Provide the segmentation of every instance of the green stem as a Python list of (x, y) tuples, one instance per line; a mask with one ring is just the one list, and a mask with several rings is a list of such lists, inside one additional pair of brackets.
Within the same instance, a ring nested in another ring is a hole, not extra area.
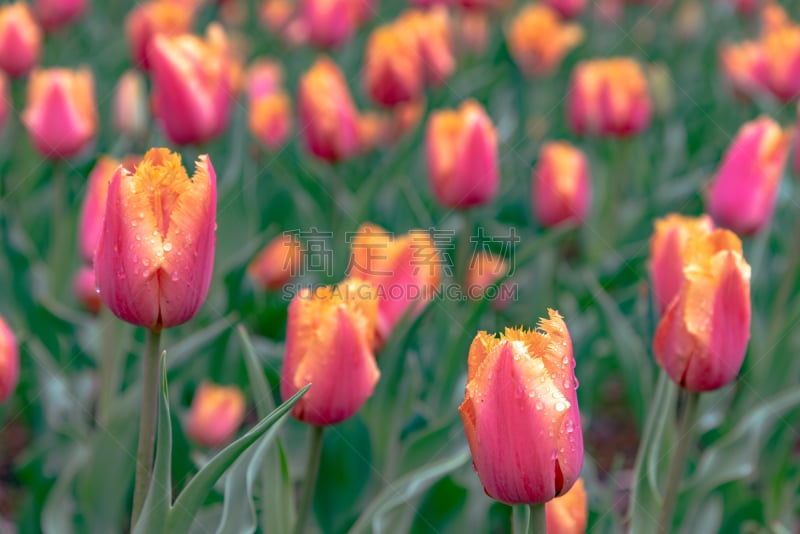
[(119, 384), (120, 360), (116, 351), (117, 341), (117, 319), (107, 307), (102, 306), (100, 313), (100, 330), (99, 372), (100, 378), (97, 409), (99, 425), (104, 426), (109, 424), (111, 408)]
[(538, 504), (530, 504), (530, 515), (529, 532), (532, 534), (547, 534), (547, 528), (545, 508), (545, 503)]
[(691, 442), (691, 432), (696, 418), (699, 401), (699, 394), (692, 392), (682, 391), (685, 402), (678, 429), (677, 444), (671, 463), (671, 467), (664, 492), (662, 506), (659, 514), (657, 533), (666, 534), (672, 531), (672, 526), (674, 511), (679, 491), (680, 484), (686, 465)]
[(294, 534), (302, 534), (307, 516), (310, 515), (315, 486), (320, 464), (323, 441), (323, 435), (324, 427), (320, 426), (311, 426), (310, 443), (307, 461), (307, 466), (305, 478), (305, 485), (301, 500), (296, 523), (295, 522)]
[(466, 292), (466, 287), (473, 248), (469, 239), (472, 237), (473, 223), (470, 209), (467, 209), (462, 212), (463, 220), (463, 224), (457, 245), (456, 254), (456, 260), (457, 264), (454, 267), (454, 274)]
[(159, 353), (161, 332), (160, 328), (148, 329), (144, 364), (142, 401), (141, 408), (135, 484), (131, 526), (135, 525), (143, 507), (152, 472), (157, 412), (159, 373)]
[(522, 504), (513, 506), (512, 511), (512, 534), (547, 534), (545, 507), (544, 503), (526, 505)]
[(64, 274), (69, 270), (65, 269), (68, 239), (65, 232), (69, 227), (65, 222), (67, 198), (67, 179), (64, 162), (55, 162), (52, 167), (51, 184), (51, 195), (50, 232), (48, 238), (48, 252), (47, 257), (51, 275), (51, 293), (56, 296), (60, 296), (65, 282)]

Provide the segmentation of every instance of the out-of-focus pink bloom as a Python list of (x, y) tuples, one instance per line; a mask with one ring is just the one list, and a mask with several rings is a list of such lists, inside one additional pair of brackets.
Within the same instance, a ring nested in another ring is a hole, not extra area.
[(575, 363), (570, 336), (562, 317), (555, 310), (549, 310), (549, 319), (541, 319), (537, 328), (533, 330), (507, 328), (499, 337), (482, 331), (477, 334), (470, 348), (465, 399), (459, 408), (476, 471), (488, 496), (508, 504), (526, 504), (543, 503), (568, 492), (578, 479), (584, 456), (581, 420), (576, 394)]
[(487, 203), (493, 200), (497, 193), (499, 185), (498, 139), (494, 126), (479, 103), (469, 99), (457, 110), (443, 110), (432, 113), (429, 119), (426, 134), (426, 154), (429, 182), (436, 198), (443, 206), (454, 208), (466, 208)]
[(237, 386), (220, 386), (207, 382), (202, 382), (196, 391), (186, 421), (186, 434), (194, 442), (203, 447), (220, 447), (230, 442), (244, 419), (246, 406), (244, 395)]
[(512, 55), (516, 63), (525, 75), (530, 77), (543, 76), (552, 73), (560, 64), (564, 56), (583, 40), (583, 29), (576, 24), (563, 23), (556, 11), (544, 4), (530, 4), (521, 10), (514, 19), (507, 32), (507, 42)]
[(51, 32), (69, 24), (83, 16), (88, 6), (88, 0), (34, 0), (33, 7), (37, 17), (45, 31)]
[(3, 402), (9, 398), (15, 389), (19, 378), (19, 354), (16, 340), (14, 334), (8, 326), (4, 319), (0, 316), (0, 402)]
[(353, 36), (360, 8), (357, 3), (352, 0), (301, 0), (301, 16), (306, 28), (309, 42), (319, 47), (330, 48), (342, 45)]
[(763, 49), (759, 43), (748, 41), (738, 44), (732, 44), (724, 45), (720, 50), (720, 61), (723, 74), (737, 96), (747, 97), (753, 97), (767, 92), (765, 77), (765, 61)]
[(358, 121), (358, 112), (349, 92), (345, 78), (335, 63), (323, 56), (301, 77), (298, 92), (298, 104), (301, 127), (301, 134), (309, 151), (318, 158), (332, 162), (350, 158), (360, 151), (360, 143)]
[(467, 266), (465, 288), (468, 297), (473, 300), (490, 299), (495, 310), (501, 311), (511, 302), (512, 289), (508, 282), (503, 282), (499, 288), (495, 291), (491, 289), (497, 281), (506, 276), (509, 271), (509, 263), (501, 256), (485, 251), (480, 251), (471, 257)]
[(291, 131), (291, 107), (288, 95), (282, 90), (282, 69), (278, 63), (263, 60), (255, 62), (249, 69), (247, 80), (247, 90), (249, 103), (248, 116), (248, 124), (251, 134), (269, 149), (276, 150), (285, 144)]
[(557, 11), (561, 16), (567, 19), (579, 17), (586, 5), (586, 0), (545, 0), (546, 4)]
[(247, 273), (249, 277), (259, 289), (275, 291), (280, 289), (294, 277), (301, 273), (303, 256), (303, 248), (297, 235), (284, 233), (270, 241), (257, 255), (247, 267)]
[(134, 138), (142, 138), (148, 131), (148, 114), (145, 82), (141, 74), (135, 70), (127, 70), (120, 78), (115, 88), (112, 101), (112, 120), (114, 128), (121, 134)]
[(76, 155), (88, 147), (95, 137), (97, 129), (97, 114), (95, 101), (93, 76), (88, 69), (71, 70), (56, 68), (57, 69), (34, 70), (31, 74), (28, 84), (26, 107), (22, 114), (22, 120), (30, 136), (34, 146), (42, 156), (52, 159), (68, 158)]
[(587, 495), (584, 486), (583, 480), (579, 478), (567, 493), (550, 501), (545, 504), (547, 534), (586, 534), (588, 515)]
[(728, 228), (741, 235), (749, 235), (759, 232), (767, 226), (772, 216), (779, 186), (794, 134), (792, 130), (785, 131), (774, 121), (768, 117), (761, 117), (742, 126), (725, 155), (710, 189), (708, 201), (708, 211), (718, 225)]
[(756, 14), (760, 6), (761, 2), (760, 0), (727, 0), (728, 3), (733, 4), (735, 9), (738, 14), (744, 17), (752, 16)]
[(185, 1), (177, 0), (151, 0), (136, 4), (127, 15), (125, 21), (125, 26), (130, 54), (134, 64), (146, 70), (149, 68), (148, 48), (156, 34), (171, 36), (183, 34), (191, 31), (195, 15), (194, 6)]
[(82, 206), (79, 224), (79, 240), (80, 248), (84, 261), (91, 263), (94, 259), (94, 255), (101, 238), (105, 213), (108, 190), (110, 183), (122, 162), (107, 156), (100, 156), (89, 175), (87, 189)]
[(580, 224), (584, 221), (589, 211), (591, 195), (591, 186), (589, 168), (584, 154), (578, 149), (566, 142), (550, 142), (542, 146), (539, 160), (533, 171), (533, 201), (534, 211), (540, 223), (544, 226), (550, 227), (565, 221), (571, 220)]
[(455, 67), (455, 59), (453, 54), (450, 18), (445, 8), (439, 6), (427, 11), (417, 10), (409, 10), (394, 23), (401, 28), (400, 32), (407, 32), (413, 36), (416, 43), (416, 48), (421, 60), (421, 66), (426, 82), (434, 87), (440, 85), (453, 74)]
[(190, 179), (181, 162), (180, 156), (161, 148), (148, 151), (133, 173), (118, 167), (109, 187), (102, 233), (95, 257), (95, 270), (97, 283), (103, 303), (118, 317), (133, 324), (155, 329), (179, 325), (191, 319), (206, 298), (213, 270), (216, 224), (216, 174), (207, 155), (201, 155), (196, 163), (195, 175)]
[(651, 103), (647, 81), (639, 64), (631, 58), (621, 58), (582, 61), (573, 69), (567, 103), (567, 116), (571, 127), (576, 133), (605, 136), (627, 136), (637, 134), (648, 127), (651, 119)]
[(27, 4), (20, 2), (0, 6), (0, 68), (13, 79), (25, 75), (39, 60), (42, 43), (42, 32), (31, 11)]
[(382, 106), (390, 107), (420, 99), (424, 91), (422, 64), (422, 58), (414, 35), (407, 26), (393, 23), (375, 29), (370, 36), (365, 49), (364, 70), (364, 83), (367, 93), (374, 102)]
[(768, 32), (762, 39), (764, 54), (764, 67), (766, 83), (775, 97), (784, 102), (789, 102), (800, 96), (800, 26), (792, 25), (786, 25)]
[(76, 274), (73, 280), (73, 291), (76, 298), (90, 313), (97, 314), (102, 306), (102, 300), (97, 292), (94, 269), (90, 266), (84, 265)]
[(482, 12), (503, 10), (509, 7), (513, 2), (513, 0), (453, 0), (452, 4), (459, 6), (465, 10), (482, 11)]

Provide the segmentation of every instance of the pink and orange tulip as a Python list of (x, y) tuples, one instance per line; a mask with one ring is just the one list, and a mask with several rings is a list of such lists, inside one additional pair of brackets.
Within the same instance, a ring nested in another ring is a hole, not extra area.
[(283, 73), (279, 64), (268, 61), (258, 61), (249, 70), (246, 84), (249, 102), (248, 117), (248, 126), (251, 134), (263, 145), (271, 150), (276, 150), (286, 143), (291, 132), (292, 121), (289, 97), (282, 88)]
[(496, 292), (489, 290), (495, 283), (509, 273), (510, 265), (502, 256), (485, 251), (481, 251), (470, 257), (466, 273), (465, 286), (467, 297), (473, 300), (480, 300), (484, 298), (492, 299), (492, 304), (495, 310), (501, 310), (509, 304), (510, 287), (504, 282)]
[(718, 225), (728, 228), (741, 235), (750, 235), (762, 230), (770, 223), (776, 200), (779, 186), (794, 134), (793, 130), (782, 130), (779, 124), (767, 117), (761, 117), (742, 126), (725, 155), (709, 191), (708, 211)]
[(309, 42), (317, 47), (330, 48), (340, 46), (349, 40), (355, 32), (360, 7), (351, 0), (300, 0), (300, 15), (306, 30)]
[(28, 5), (21, 2), (0, 6), (0, 69), (13, 78), (17, 78), (26, 74), (39, 61), (42, 44), (42, 32)]
[(270, 241), (257, 255), (247, 267), (247, 273), (249, 277), (260, 289), (273, 291), (278, 290), (292, 279), (301, 273), (303, 257), (303, 249), (298, 237), (292, 234), (284, 233)]
[(36, 149), (42, 156), (52, 159), (68, 158), (78, 154), (91, 145), (97, 132), (97, 114), (94, 93), (94, 83), (92, 73), (86, 69), (72, 70), (56, 68), (58, 69), (33, 70), (28, 83), (27, 104), (22, 114), (22, 120)]
[(178, 155), (161, 148), (148, 151), (133, 173), (121, 168), (117, 169), (110, 184), (102, 233), (95, 257), (95, 270), (98, 288), (104, 304), (118, 317), (130, 323), (154, 329), (176, 326), (190, 320), (205, 300), (210, 284), (214, 260), (216, 221), (216, 174), (207, 155), (199, 156), (194, 176), (190, 179)]
[(73, 278), (73, 292), (76, 298), (86, 310), (94, 314), (98, 314), (102, 306), (102, 300), (97, 292), (95, 274), (94, 269), (90, 266), (83, 265)]
[(188, 415), (185, 426), (187, 436), (195, 443), (204, 447), (221, 447), (231, 441), (244, 419), (246, 406), (244, 395), (237, 386), (220, 386), (207, 382), (202, 382), (196, 391)]
[(135, 138), (141, 138), (147, 133), (149, 112), (147, 106), (145, 82), (141, 74), (135, 70), (127, 70), (120, 78), (115, 88), (112, 100), (112, 120), (115, 130), (124, 135)]
[(421, 60), (421, 66), (426, 82), (432, 86), (438, 86), (445, 82), (453, 73), (456, 67), (452, 44), (450, 17), (446, 9), (440, 6), (427, 11), (417, 10), (410, 10), (397, 20), (395, 24), (413, 36), (416, 43), (417, 52)]
[(549, 142), (542, 146), (538, 163), (533, 170), (533, 207), (538, 220), (543, 226), (550, 227), (565, 221), (570, 220), (580, 224), (586, 219), (590, 207), (591, 193), (591, 184), (588, 164), (583, 152), (566, 142)]
[(179, 0), (150, 0), (135, 5), (127, 15), (125, 21), (125, 29), (127, 37), (130, 55), (134, 64), (146, 70), (149, 68), (148, 48), (156, 35), (177, 36), (191, 31), (194, 20), (195, 13), (192, 5)]
[(311, 387), (292, 409), (293, 417), (312, 425), (323, 426), (336, 424), (354, 415), (371, 395), (380, 375), (373, 352), (373, 342), (378, 304), (373, 287), (367, 282), (351, 278), (335, 286), (304, 289), (294, 297), (289, 307), (287, 326), (285, 358), (281, 376), (281, 394), (284, 401), (311, 382)]
[(481, 106), (476, 101), (468, 100), (457, 110), (443, 110), (432, 113), (427, 126), (425, 143), (429, 183), (438, 202), (447, 208), (466, 208), (491, 202), (498, 192), (499, 184), (498, 135), (490, 119)]
[(576, 24), (563, 23), (555, 10), (545, 4), (530, 4), (523, 8), (515, 17), (507, 31), (507, 41), (512, 57), (525, 76), (532, 77), (546, 76), (555, 71), (567, 53), (578, 45), (583, 39), (583, 29)]
[(42, 27), (49, 32), (55, 31), (81, 18), (88, 7), (88, 0), (33, 0), (33, 7), (37, 17)]
[(555, 311), (549, 310), (549, 319), (541, 319), (536, 330), (508, 329), (498, 337), (482, 331), (477, 334), (470, 348), (465, 399), (459, 408), (476, 470), (488, 496), (508, 504), (543, 503), (568, 492), (578, 479), (584, 456), (581, 420), (577, 399), (571, 338), (562, 317)]
[(546, 503), (545, 507), (547, 534), (585, 534), (588, 522), (588, 513), (587, 496), (584, 486), (583, 479), (579, 478), (567, 493)]
[(762, 41), (764, 56), (764, 73), (766, 84), (775, 97), (784, 102), (790, 102), (800, 96), (800, 26), (788, 24), (767, 32)]
[(370, 36), (365, 49), (364, 70), (364, 82), (367, 93), (376, 104), (387, 107), (391, 107), (420, 99), (424, 91), (423, 62), (415, 37), (406, 26), (396, 22), (375, 29)]
[(724, 45), (720, 50), (720, 60), (722, 71), (726, 80), (736, 95), (742, 97), (755, 97), (767, 92), (764, 69), (765, 61), (764, 53), (760, 44), (750, 41), (741, 43)]
[(102, 235), (109, 185), (122, 162), (107, 156), (100, 156), (89, 175), (87, 189), (82, 206), (79, 223), (79, 243), (81, 254), (85, 262), (91, 263), (94, 259), (94, 255)]
[(733, 381), (741, 368), (749, 340), (751, 315), (750, 284), (751, 269), (743, 257), (739, 237), (727, 230), (720, 229), (690, 237), (686, 244), (683, 259), (683, 281), (677, 295), (669, 305), (656, 330), (653, 346), (656, 361), (676, 384), (693, 392), (700, 392), (718, 389)]
[(12, 394), (16, 388), (19, 377), (19, 354), (16, 340), (13, 333), (3, 318), (0, 316), (0, 402), (6, 401)]
[(586, 0), (545, 0), (547, 5), (558, 12), (561, 17), (568, 19), (576, 18), (580, 15), (586, 6)]

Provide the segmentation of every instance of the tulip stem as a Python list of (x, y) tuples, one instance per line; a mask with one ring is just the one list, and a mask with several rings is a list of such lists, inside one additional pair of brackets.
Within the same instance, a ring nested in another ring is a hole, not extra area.
[(533, 504), (529, 505), (530, 511), (529, 534), (547, 534), (547, 529), (545, 507), (545, 503), (541, 503), (537, 504)]
[(117, 319), (107, 307), (102, 306), (100, 313), (100, 324), (99, 377), (97, 409), (98, 423), (103, 426), (109, 425), (111, 407), (116, 394), (119, 381), (120, 362), (116, 350)]
[(324, 427), (320, 426), (311, 426), (310, 442), (307, 460), (307, 467), (305, 477), (305, 485), (301, 500), (297, 518), (294, 530), (294, 534), (302, 534), (307, 516), (310, 514), (316, 481), (318, 474), (320, 464), (323, 441), (323, 435)]
[(671, 467), (663, 496), (662, 506), (658, 518), (658, 526), (657, 533), (666, 534), (672, 531), (673, 517), (681, 480), (686, 466), (691, 440), (691, 433), (696, 417), (699, 400), (699, 394), (682, 390), (681, 394), (684, 404), (678, 429), (677, 443), (671, 463)]
[(143, 386), (140, 422), (134, 495), (131, 528), (135, 525), (143, 507), (152, 472), (156, 424), (159, 375), (159, 353), (161, 332), (160, 328), (154, 328), (147, 331), (146, 347), (143, 374)]
[(512, 534), (546, 534), (547, 530), (545, 511), (545, 503), (525, 505), (523, 504), (513, 506), (512, 511)]

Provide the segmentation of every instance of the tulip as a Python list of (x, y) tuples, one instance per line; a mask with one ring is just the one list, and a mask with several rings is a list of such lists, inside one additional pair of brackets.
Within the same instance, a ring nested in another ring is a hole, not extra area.
[(417, 52), (421, 61), (421, 68), (428, 83), (433, 86), (439, 86), (452, 75), (455, 69), (455, 60), (453, 54), (450, 27), (450, 19), (447, 11), (442, 5), (427, 11), (411, 10), (396, 21), (395, 25), (399, 27), (401, 32), (405, 31), (412, 35), (416, 43)]
[(720, 50), (720, 61), (723, 74), (736, 95), (742, 97), (754, 97), (767, 92), (766, 83), (764, 76), (764, 53), (760, 44), (748, 41), (743, 43), (723, 46)]
[(741, 235), (751, 235), (764, 229), (771, 219), (777, 196), (779, 186), (794, 134), (791, 130), (783, 131), (778, 123), (767, 117), (761, 117), (742, 126), (725, 155), (710, 189), (708, 201), (709, 212), (717, 224), (730, 229)]
[(59, 29), (82, 17), (88, 6), (88, 0), (34, 0), (33, 7), (37, 17), (41, 25), (46, 31), (51, 32)]
[(256, 62), (251, 68), (248, 75), (247, 88), (249, 103), (248, 126), (251, 134), (269, 149), (276, 150), (285, 144), (290, 134), (292, 121), (291, 116), (291, 107), (288, 95), (281, 89), (282, 71), (279, 64), (266, 61)]
[(651, 105), (647, 81), (638, 63), (628, 58), (614, 58), (610, 59), (584, 61), (578, 64), (573, 71), (570, 83), (570, 90), (567, 97), (567, 114), (570, 125), (575, 132), (581, 135), (585, 134), (622, 137), (635, 134), (647, 128), (651, 117)]
[(76, 274), (73, 280), (73, 291), (76, 298), (90, 313), (97, 314), (102, 306), (102, 301), (99, 294), (97, 293), (94, 268), (87, 266), (83, 266)]
[(784, 102), (791, 102), (800, 95), (800, 27), (793, 25), (786, 25), (768, 32), (763, 39), (765, 77), (767, 85), (775, 97)]
[(468, 297), (473, 300), (479, 300), (483, 298), (491, 299), (495, 310), (502, 310), (509, 304), (512, 288), (505, 282), (495, 292), (490, 289), (496, 282), (507, 275), (510, 267), (507, 261), (501, 256), (485, 251), (480, 251), (471, 258), (467, 267), (465, 284)]
[(439, 283), (442, 260), (430, 235), (422, 230), (415, 230), (397, 238), (377, 225), (366, 223), (361, 226), (351, 240), (351, 256), (347, 274), (369, 282), (375, 287), (378, 302), (376, 347), (382, 346), (388, 339), (398, 322), (406, 316), (412, 319), (420, 314), (432, 300), (434, 291)]
[(676, 384), (693, 392), (700, 392), (718, 389), (730, 383), (737, 375), (744, 359), (750, 334), (751, 305), (750, 300), (750, 267), (742, 256), (741, 240), (729, 230), (719, 229), (706, 234), (693, 235), (687, 242), (684, 254), (683, 282), (677, 295), (669, 305), (656, 330), (653, 345), (656, 361)]
[(31, 11), (27, 4), (20, 2), (0, 6), (0, 68), (13, 78), (17, 78), (23, 76), (39, 61), (42, 43), (42, 32)]
[(307, 148), (314, 156), (330, 162), (334, 162), (351, 157), (359, 152), (360, 144), (358, 126), (358, 112), (350, 94), (343, 74), (330, 59), (322, 57), (301, 78), (298, 91), (298, 109), (302, 128), (301, 132)]
[(156, 35), (177, 36), (191, 31), (195, 15), (195, 10), (184, 2), (177, 0), (151, 0), (146, 2), (138, 3), (129, 11), (125, 19), (125, 30), (127, 37), (130, 55), (134, 64), (146, 70), (150, 67), (148, 55), (148, 48)]
[(293, 417), (315, 426), (333, 425), (353, 416), (371, 395), (380, 375), (372, 350), (377, 307), (374, 289), (368, 282), (352, 279), (336, 285), (312, 289), (304, 289), (293, 298), (288, 312), (285, 359), (281, 376), (281, 394), (284, 401), (308, 384), (313, 385), (292, 409)]
[(539, 162), (533, 170), (533, 207), (538, 219), (543, 226), (550, 227), (570, 219), (581, 224), (585, 219), (590, 208), (591, 188), (589, 169), (585, 156), (580, 150), (565, 142), (550, 142), (541, 147)]
[(128, 322), (156, 330), (181, 324), (189, 320), (204, 301), (210, 284), (214, 258), (216, 219), (216, 174), (207, 155), (201, 155), (198, 159), (194, 176), (190, 179), (182, 165), (180, 156), (161, 148), (149, 150), (133, 174), (118, 167), (109, 187), (106, 213), (102, 233), (95, 257), (95, 270), (98, 288), (104, 304), (118, 317)]
[(423, 93), (423, 59), (418, 49), (417, 41), (407, 26), (396, 23), (376, 28), (370, 36), (365, 49), (364, 70), (364, 82), (368, 94), (375, 103), (387, 107), (391, 107), (419, 99)]
[(308, 33), (308, 40), (317, 47), (330, 48), (340, 46), (350, 39), (355, 32), (356, 20), (360, 8), (351, 0), (302, 0), (300, 6), (301, 16)]
[(14, 335), (2, 317), (0, 317), (0, 402), (3, 402), (9, 398), (15, 389), (19, 378), (19, 355), (16, 340)]
[(220, 447), (230, 442), (244, 419), (246, 406), (244, 395), (237, 386), (220, 386), (204, 381), (196, 390), (186, 422), (186, 434), (194, 442), (203, 447)]
[(148, 131), (148, 113), (144, 79), (136, 70), (127, 70), (120, 78), (115, 88), (112, 101), (112, 119), (113, 125), (117, 132), (133, 138), (142, 138)]
[(489, 16), (485, 13), (474, 11), (466, 11), (461, 13), (460, 20), (453, 26), (456, 33), (457, 48), (465, 54), (476, 56), (484, 54), (487, 48), (489, 36)]
[(227, 127), (235, 90), (235, 64), (223, 28), (214, 22), (208, 27), (205, 40), (190, 34), (171, 36), (159, 34), (154, 37), (149, 49), (149, 56), (153, 87), (153, 97), (156, 116), (161, 123), (168, 138), (176, 144), (201, 144), (219, 136)]
[(251, 280), (260, 288), (266, 290), (278, 290), (295, 277), (302, 273), (303, 248), (296, 234), (284, 233), (271, 241), (262, 249), (248, 266), (247, 273)]
[(453, 0), (453, 3), (468, 11), (477, 11), (481, 12), (498, 11), (505, 9), (512, 3), (512, 0)]
[(546, 4), (553, 9), (557, 11), (559, 15), (567, 19), (570, 19), (578, 17), (584, 9), (586, 5), (586, 0), (546, 0)]
[(545, 507), (547, 534), (582, 534), (586, 533), (588, 509), (586, 493), (583, 480), (579, 478), (567, 493), (546, 503)]
[(789, 17), (783, 7), (774, 1), (771, 0), (764, 3), (761, 14), (762, 35), (765, 35), (772, 31), (785, 27), (795, 25)]
[(95, 252), (100, 241), (102, 233), (109, 185), (122, 162), (107, 156), (101, 156), (97, 161), (88, 178), (88, 184), (81, 211), (79, 225), (79, 245), (84, 260), (89, 263), (93, 262)]
[(683, 282), (684, 257), (687, 242), (691, 236), (710, 233), (714, 228), (711, 218), (705, 214), (699, 217), (687, 217), (676, 214), (671, 214), (654, 222), (655, 230), (650, 243), (650, 272), (654, 295), (659, 313), (663, 314), (671, 302), (677, 295)]
[(432, 113), (426, 131), (426, 152), (428, 176), (434, 195), (442, 205), (451, 208), (465, 208), (490, 202), (496, 196), (499, 186), (498, 140), (495, 128), (481, 106), (473, 100), (468, 100), (462, 104), (459, 110), (445, 110)]
[(730, 3), (733, 3), (737, 13), (743, 17), (750, 17), (755, 15), (760, 3), (759, 0), (734, 0)]
[(389, 118), (385, 115), (374, 112), (360, 113), (358, 121), (359, 136), (360, 142), (360, 153), (367, 153), (373, 150), (380, 145), (389, 143), (391, 139), (390, 134), (391, 123)]
[(549, 309), (549, 319), (541, 319), (537, 329), (531, 330), (507, 328), (500, 337), (480, 331), (470, 347), (465, 399), (459, 408), (476, 470), (488, 496), (508, 504), (530, 504), (543, 503), (568, 492), (578, 478), (583, 463), (583, 443), (580, 414), (577, 401), (572, 344), (566, 325), (558, 312)]
[(544, 4), (529, 4), (514, 19), (507, 32), (507, 40), (512, 57), (522, 72), (529, 77), (536, 77), (549, 75), (559, 66), (565, 55), (583, 40), (583, 31), (579, 25), (562, 23), (556, 11)]
[(68, 158), (76, 155), (88, 147), (94, 139), (97, 131), (97, 114), (94, 96), (94, 85), (92, 73), (86, 69), (72, 70), (56, 68), (57, 69), (34, 70), (31, 74), (28, 84), (26, 107), (22, 114), (22, 121), (27, 129), (35, 148), (42, 156), (52, 159)]

